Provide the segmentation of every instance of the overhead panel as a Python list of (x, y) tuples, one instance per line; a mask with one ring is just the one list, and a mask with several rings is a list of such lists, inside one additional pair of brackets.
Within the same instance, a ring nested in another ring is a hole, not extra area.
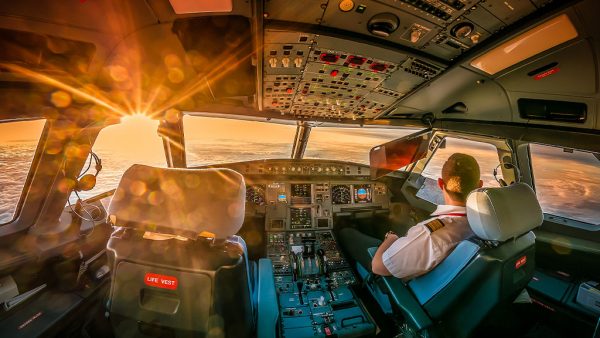
[(496, 17), (501, 20), (504, 24), (508, 25), (515, 22), (519, 19), (532, 12), (536, 10), (536, 8), (530, 1), (514, 0), (487, 0), (480, 5)]
[(396, 51), (322, 35), (276, 30), (266, 30), (265, 36), (263, 84), (265, 89), (263, 100), (264, 108), (278, 111), (284, 115), (288, 114), (301, 118), (352, 119), (371, 119), (381, 114), (418, 85), (435, 77), (444, 68)]
[(265, 1), (264, 10), (264, 14), (265, 18), (270, 20), (289, 21), (311, 24), (320, 24), (325, 9), (327, 5), (328, 0), (293, 1), (287, 0), (269, 0)]
[[(454, 59), (508, 25), (537, 10), (531, 1), (500, 0), (383, 0), (364, 2), (349, 0), (331, 0), (327, 5), (321, 25), (358, 33), (419, 50), (431, 55), (447, 60)], [(548, 2), (538, 1), (540, 7)]]
[[(338, 1), (331, 1), (325, 12), (322, 25), (360, 33), (366, 35), (372, 35), (371, 31), (376, 31), (380, 38), (387, 33), (386, 39), (399, 44), (411, 47), (421, 47), (434, 36), (438, 33), (439, 27), (427, 20), (412, 14), (414, 11), (407, 12), (401, 11), (394, 7), (389, 5), (372, 1), (367, 2), (366, 5), (356, 2), (357, 6), (356, 9), (348, 12), (342, 12), (337, 5)], [(399, 23), (398, 27), (394, 29), (394, 23), (395, 19)], [(357, 10), (358, 6), (362, 6), (364, 10)], [(395, 3), (393, 0), (389, 3)]]

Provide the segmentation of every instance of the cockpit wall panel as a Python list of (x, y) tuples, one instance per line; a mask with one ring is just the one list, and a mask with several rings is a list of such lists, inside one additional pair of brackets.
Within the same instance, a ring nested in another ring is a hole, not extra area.
[(574, 44), (532, 61), (499, 77), (495, 80), (510, 92), (524, 92), (544, 94), (581, 96), (592, 97), (597, 91), (596, 79), (597, 69), (590, 43), (586, 40), (580, 40)]
[[(437, 118), (495, 121), (511, 121), (511, 112), (507, 108), (509, 103), (506, 93), (497, 83), (467, 69), (458, 67), (450, 70), (442, 77), (436, 80), (429, 86), (402, 101), (402, 106), (434, 113)], [(461, 113), (443, 113), (447, 108), (459, 102), (465, 103), (466, 111)], [(392, 114), (403, 113), (402, 108), (392, 112)]]

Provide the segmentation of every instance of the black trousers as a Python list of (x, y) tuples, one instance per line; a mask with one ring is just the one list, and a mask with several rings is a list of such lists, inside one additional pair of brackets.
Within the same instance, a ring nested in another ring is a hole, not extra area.
[(381, 240), (367, 235), (353, 228), (345, 228), (339, 231), (338, 238), (339, 242), (342, 248), (351, 259), (359, 263), (369, 271), (371, 271), (371, 258), (367, 250), (369, 247), (378, 247), (382, 242)]

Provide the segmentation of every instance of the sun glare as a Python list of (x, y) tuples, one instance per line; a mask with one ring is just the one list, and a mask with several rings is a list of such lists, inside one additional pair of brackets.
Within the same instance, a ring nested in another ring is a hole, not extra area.
[(145, 123), (143, 124), (153, 123), (153, 120), (148, 116), (142, 113), (137, 112), (131, 115), (128, 115), (121, 117), (121, 123), (126, 124), (132, 124)]

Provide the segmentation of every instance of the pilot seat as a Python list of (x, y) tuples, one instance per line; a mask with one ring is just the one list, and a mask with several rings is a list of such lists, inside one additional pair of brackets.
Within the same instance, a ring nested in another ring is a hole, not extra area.
[[(358, 264), (358, 270), (365, 283), (367, 288), (384, 311), (395, 318), (400, 317), (404, 319), (402, 330), (411, 334), (421, 334), (426, 332), (428, 336), (441, 337), (469, 337), (497, 305), (511, 303), (526, 286), (533, 276), (535, 264), (534, 248), (535, 236), (531, 230), (542, 223), (543, 215), (534, 191), (524, 182), (505, 187), (476, 189), (467, 198), (467, 215), (470, 226), (476, 236), (460, 243), (448, 257), (431, 271), (406, 283), (392, 276), (384, 277), (374, 275)], [(373, 256), (377, 248), (370, 248), (369, 253)]]
[(178, 337), (185, 336), (201, 337), (206, 336), (247, 337), (252, 335), (254, 318), (250, 275), (244, 241), (236, 235), (242, 225), (245, 211), (245, 183), (241, 174), (228, 169), (189, 169), (157, 168), (135, 164), (125, 172), (114, 194), (108, 210), (109, 219), (115, 229), (107, 244), (107, 250), (112, 270), (112, 279), (107, 307), (115, 334), (122, 337), (143, 336)]

